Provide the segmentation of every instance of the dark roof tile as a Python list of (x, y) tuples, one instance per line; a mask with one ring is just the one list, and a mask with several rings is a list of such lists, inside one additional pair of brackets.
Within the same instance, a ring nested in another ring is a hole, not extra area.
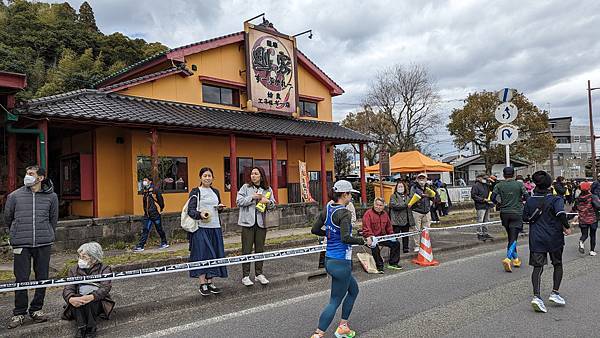
[(255, 113), (158, 100), (148, 99), (112, 93), (106, 93), (96, 90), (81, 90), (67, 93), (29, 101), (17, 111), (23, 115), (81, 119), (89, 122), (98, 121), (110, 121), (126, 123), (137, 123), (153, 125), (178, 126), (229, 131), (235, 131), (240, 133), (289, 136), (350, 142), (370, 142), (371, 138), (333, 122), (306, 120), (264, 113)]

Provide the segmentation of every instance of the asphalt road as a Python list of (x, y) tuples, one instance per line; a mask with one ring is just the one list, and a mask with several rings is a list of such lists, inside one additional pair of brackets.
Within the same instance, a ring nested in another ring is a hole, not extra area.
[[(568, 303), (565, 307), (557, 307), (547, 304), (550, 311), (546, 314), (534, 313), (529, 303), (531, 299), (530, 267), (526, 265), (528, 253), (525, 245), (518, 246), (525, 259), (523, 267), (510, 274), (503, 271), (500, 262), (504, 255), (503, 243), (482, 245), (472, 249), (446, 253), (436, 256), (442, 263), (439, 267), (421, 268), (407, 265), (406, 271), (378, 276), (364, 274), (356, 269), (355, 274), (360, 282), (360, 291), (350, 322), (360, 337), (449, 337), (570, 336), (595, 336), (600, 329), (596, 316), (600, 309), (600, 258), (579, 254), (576, 249), (578, 235), (568, 236), (564, 257), (564, 276), (561, 293)], [(320, 313), (328, 300), (329, 281), (325, 278), (265, 292), (242, 294), (234, 298), (217, 301), (195, 308), (187, 307), (144, 319), (142, 313), (139, 320), (105, 333), (112, 336), (185, 337), (309, 337), (314, 330)], [(551, 289), (552, 268), (548, 267), (543, 276), (542, 293), (546, 299)], [(333, 336), (331, 327), (327, 336)]]

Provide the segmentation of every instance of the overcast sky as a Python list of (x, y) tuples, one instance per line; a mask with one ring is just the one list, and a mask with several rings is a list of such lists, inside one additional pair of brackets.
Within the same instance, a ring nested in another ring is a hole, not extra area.
[[(573, 116), (575, 124), (587, 124), (587, 79), (592, 80), (592, 86), (600, 87), (600, 1), (340, 1), (219, 1), (91, 0), (99, 29), (106, 34), (118, 31), (132, 37), (140, 37), (150, 41), (159, 41), (171, 48), (242, 30), (244, 20), (264, 12), (279, 31), (291, 35), (311, 28), (315, 35), (311, 41), (305, 36), (298, 38), (298, 46), (306, 54), (347, 92), (334, 99), (334, 119), (341, 120), (349, 111), (356, 110), (373, 76), (377, 71), (396, 64), (420, 63), (429, 70), (444, 101), (441, 111), (445, 117), (470, 92), (511, 87), (522, 91), (539, 107), (550, 111), (550, 116)], [(442, 154), (452, 152), (453, 148), (447, 131), (437, 137), (442, 141), (435, 153)], [(600, 90), (594, 92), (595, 124), (600, 127)], [(77, 9), (82, 1), (68, 1)]]

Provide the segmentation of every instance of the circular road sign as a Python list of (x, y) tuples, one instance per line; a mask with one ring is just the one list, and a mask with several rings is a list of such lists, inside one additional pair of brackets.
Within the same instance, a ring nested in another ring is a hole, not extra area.
[(518, 138), (518, 129), (516, 126), (508, 124), (503, 124), (497, 129), (496, 134), (497, 138), (497, 142), (504, 145), (509, 145), (515, 142)]
[(517, 118), (518, 112), (517, 106), (510, 102), (504, 102), (497, 107), (495, 111), (495, 117), (497, 121), (503, 124), (508, 124), (512, 122)]

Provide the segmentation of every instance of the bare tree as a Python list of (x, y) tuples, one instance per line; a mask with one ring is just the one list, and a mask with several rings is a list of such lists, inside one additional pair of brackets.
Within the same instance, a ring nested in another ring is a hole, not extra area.
[(429, 135), (434, 132), (433, 128), (435, 121), (440, 117), (436, 111), (439, 103), (439, 96), (427, 70), (423, 66), (413, 65), (407, 67), (396, 65), (377, 74), (363, 101), (364, 109), (367, 114), (374, 117), (379, 122), (368, 126), (374, 134), (379, 135), (379, 140), (392, 154), (399, 151), (417, 150), (434, 141)]

